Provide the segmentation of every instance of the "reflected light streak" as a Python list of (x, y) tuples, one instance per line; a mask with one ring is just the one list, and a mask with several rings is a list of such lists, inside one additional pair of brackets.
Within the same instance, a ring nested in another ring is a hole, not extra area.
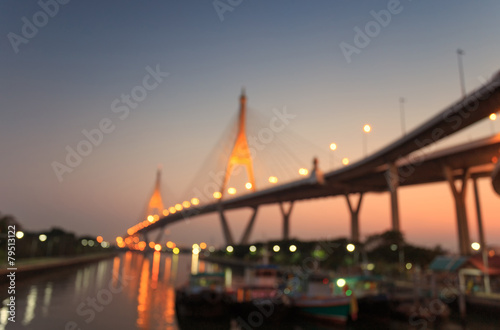
[(226, 267), (225, 270), (225, 285), (227, 289), (231, 288), (232, 282), (232, 269), (230, 267)]
[(48, 282), (46, 285), (44, 292), (43, 307), (43, 315), (45, 318), (48, 314), (51, 299), (53, 290), (52, 283), (53, 282)]
[(77, 272), (75, 279), (75, 297), (79, 297), (81, 294), (81, 290), (83, 278), (83, 269), (79, 269)]
[(7, 299), (3, 300), (1, 309), (0, 310), (0, 330), (5, 330), (5, 326), (7, 325), (8, 321), (9, 314), (7, 306), (6, 306), (9, 301), (9, 298), (5, 298)]
[(147, 314), (148, 310), (148, 304), (149, 282), (149, 259), (144, 259), (142, 266), (139, 288), (138, 299), (137, 297), (138, 303), (137, 309), (138, 315), (136, 323), (140, 328), (149, 328), (149, 318)]
[(176, 322), (175, 315), (175, 294), (174, 287), (170, 285), (167, 289), (166, 294), (166, 306), (164, 314), (164, 319), (167, 323), (166, 330), (172, 330), (176, 329), (174, 326)]
[(198, 273), (199, 259), (199, 254), (197, 253), (192, 253), (191, 271), (192, 272), (190, 273), (194, 275)]
[(157, 287), (158, 278), (159, 274), (160, 261), (161, 253), (155, 250), (153, 258), (152, 275), (152, 279), (151, 288), (156, 289)]
[(167, 283), (170, 281), (171, 273), (172, 261), (171, 257), (167, 256), (165, 259), (165, 265), (164, 278), (164, 282), (168, 282)]
[(171, 273), (172, 283), (175, 283), (177, 277), (178, 265), (179, 256), (176, 254), (174, 254), (172, 258), (172, 269)]
[(27, 304), (26, 309), (22, 323), (24, 325), (29, 325), (35, 316), (35, 311), (37, 296), (37, 288), (34, 284), (30, 287), (30, 291), (27, 297)]
[(207, 270), (205, 270), (206, 266), (206, 265), (204, 261), (199, 261), (198, 272), (203, 273)]
[(113, 268), (112, 279), (112, 283), (113, 287), (117, 287), (118, 277), (119, 279), (120, 273), (120, 261), (121, 263), (120, 257), (115, 257), (113, 260)]

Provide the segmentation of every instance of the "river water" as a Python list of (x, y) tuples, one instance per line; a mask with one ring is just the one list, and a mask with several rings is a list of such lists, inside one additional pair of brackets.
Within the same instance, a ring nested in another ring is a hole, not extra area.
[[(156, 329), (175, 330), (180, 329), (177, 323), (175, 313), (175, 288), (185, 283), (191, 270), (192, 258), (188, 255), (155, 254), (145, 256), (141, 254), (127, 252), (116, 257), (87, 265), (62, 269), (23, 279), (22, 274), (18, 274), (16, 286), (16, 312), (15, 323), (8, 321), (7, 298), (7, 289), (2, 287), (1, 296), (3, 303), (0, 313), (0, 330), (9, 329), (41, 329), (45, 330), (60, 329), (70, 330), (103, 329), (137, 330)], [(357, 322), (350, 329), (432, 329), (431, 325), (422, 323), (412, 325), (408, 322), (380, 319)], [(436, 328), (448, 330), (461, 329), (500, 329), (498, 321), (486, 321), (480, 318), (476, 319), (472, 318), (465, 328), (454, 321), (447, 321)], [(312, 323), (306, 320), (293, 320), (256, 329), (291, 329), (295, 330), (308, 329), (337, 329), (330, 326)], [(218, 266), (199, 262), (200, 271), (209, 270)], [(198, 324), (192, 328), (206, 330), (210, 328), (210, 324)], [(230, 329), (240, 329), (235, 320)], [(230, 268), (225, 268), (226, 273), (230, 278), (232, 273)]]

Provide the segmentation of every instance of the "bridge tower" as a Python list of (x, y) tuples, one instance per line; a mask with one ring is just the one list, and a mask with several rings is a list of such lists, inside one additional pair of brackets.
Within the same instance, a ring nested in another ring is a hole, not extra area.
[[(233, 171), (237, 165), (244, 166), (247, 173), (248, 182), (251, 186), (248, 188), (254, 191), (256, 190), (256, 186), (254, 174), (252, 157), (248, 145), (246, 134), (246, 98), (245, 91), (243, 88), (240, 98), (240, 107), (238, 125), (238, 131), (235, 142), (227, 162), (224, 179), (220, 191), (222, 200), (230, 178)], [(234, 242), (221, 203), (219, 209), (220, 217), (224, 235), (227, 244), (234, 244)], [(252, 207), (253, 212), (241, 240), (241, 244), (246, 244), (249, 239), (257, 213), (258, 207)]]
[[(164, 205), (162, 200), (161, 191), (161, 177), (162, 167), (158, 166), (156, 177), (155, 186), (152, 194), (149, 200), (147, 208), (145, 218), (151, 215), (156, 216), (163, 216)], [(156, 239), (155, 242), (158, 242), (163, 234), (163, 230), (160, 230)], [(146, 233), (143, 234), (144, 241), (148, 242), (148, 237)]]
[(241, 165), (245, 167), (247, 173), (248, 181), (251, 185), (251, 188), (254, 192), (256, 188), (252, 159), (246, 136), (246, 98), (245, 91), (243, 88), (240, 98), (240, 108), (238, 124), (238, 131), (236, 140), (226, 166), (225, 175), (221, 188), (221, 194), (223, 196), (231, 175), (236, 165)]
[(155, 186), (153, 193), (148, 203), (147, 214), (148, 215), (159, 215), (161, 216), (164, 209), (164, 204), (163, 204), (160, 190), (161, 184), (161, 170), (162, 170), (161, 166), (159, 166), (157, 172)]

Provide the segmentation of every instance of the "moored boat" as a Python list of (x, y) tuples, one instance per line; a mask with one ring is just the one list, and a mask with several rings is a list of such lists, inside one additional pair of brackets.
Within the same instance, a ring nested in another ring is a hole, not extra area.
[(231, 312), (234, 317), (245, 320), (257, 316), (264, 323), (280, 321), (289, 315), (290, 307), (290, 300), (287, 295), (283, 295), (281, 274), (276, 266), (270, 265), (260, 265), (246, 271), (246, 283), (238, 287), (231, 296)]
[(346, 323), (349, 317), (351, 308), (351, 297), (342, 296), (330, 297), (314, 297), (305, 295), (303, 296), (295, 297), (293, 300), (293, 306), (297, 309), (299, 313), (305, 316), (325, 321), (342, 324)]
[[(332, 282), (327, 276), (322, 276), (318, 274), (312, 275), (311, 275), (304, 281), (295, 290), (291, 290), (292, 305), (297, 312), (304, 316), (333, 323), (345, 324), (350, 318), (354, 320), (357, 318), (357, 302), (355, 296), (351, 291), (346, 290), (345, 284), (344, 280)], [(341, 293), (335, 294), (335, 287), (337, 286), (344, 289)]]
[(189, 283), (183, 287), (176, 290), (176, 298), (175, 303), (176, 309), (176, 313), (179, 319), (187, 318), (194, 319), (229, 319), (229, 297), (225, 289), (225, 278), (224, 273), (200, 273), (190, 276)]

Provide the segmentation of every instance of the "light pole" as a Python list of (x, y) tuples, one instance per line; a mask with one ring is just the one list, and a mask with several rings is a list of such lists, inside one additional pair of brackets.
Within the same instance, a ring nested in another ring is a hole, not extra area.
[(489, 117), (491, 124), (492, 134), (495, 134), (495, 127), (494, 122), (497, 118), (497, 117), (496, 113), (492, 113), (492, 115), (491, 113)]
[(367, 155), (367, 136), (368, 134), (371, 130), (371, 126), (367, 124), (366, 123), (363, 127), (363, 133), (364, 131), (363, 138), (363, 147), (364, 157), (368, 156)]
[(465, 97), (465, 89), (464, 74), (462, 56), (465, 54), (463, 50), (461, 49), (457, 49), (457, 55), (459, 71), (460, 83), (462, 95), (462, 97)]
[(336, 143), (331, 143), (330, 146), (330, 150), (332, 151), (330, 155), (330, 168), (333, 169), (334, 167), (334, 152), (337, 148), (337, 147)]
[(406, 135), (405, 118), (405, 113), (404, 108), (405, 98), (402, 97), (399, 99), (400, 103), (400, 108), (401, 124), (402, 132), (403, 136)]

